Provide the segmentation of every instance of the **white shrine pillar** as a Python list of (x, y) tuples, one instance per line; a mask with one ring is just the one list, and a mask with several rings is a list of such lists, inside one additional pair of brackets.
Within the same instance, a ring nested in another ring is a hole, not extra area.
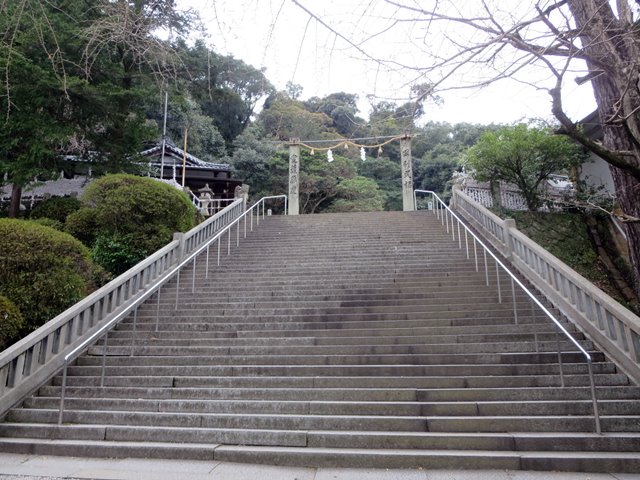
[(414, 200), (413, 185), (412, 159), (411, 152), (411, 136), (406, 135), (400, 139), (401, 161), (402, 182), (403, 204), (403, 211), (411, 211), (415, 210)]
[(289, 145), (289, 178), (288, 201), (288, 215), (299, 215), (299, 181), (300, 159), (300, 146), (293, 138), (291, 143)]

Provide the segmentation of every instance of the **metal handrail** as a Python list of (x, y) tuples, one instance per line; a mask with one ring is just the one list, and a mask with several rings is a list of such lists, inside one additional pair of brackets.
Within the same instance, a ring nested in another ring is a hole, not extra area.
[[(63, 372), (58, 420), (58, 425), (62, 424), (67, 380), (67, 370), (69, 363), (73, 360), (82, 352), (96, 343), (100, 338), (104, 337), (104, 342), (101, 378), (101, 387), (104, 386), (105, 365), (108, 335), (109, 331), (132, 312), (134, 312), (134, 321), (133, 342), (135, 342), (135, 331), (137, 311), (140, 305), (146, 301), (157, 292), (158, 306), (156, 321), (156, 332), (158, 328), (158, 313), (161, 288), (170, 280), (177, 276), (175, 309), (178, 305), (180, 272), (185, 266), (193, 262), (193, 278), (192, 293), (195, 289), (195, 274), (197, 257), (206, 250), (207, 256), (206, 273), (208, 277), (209, 263), (209, 249), (213, 243), (218, 242), (218, 266), (220, 261), (220, 246), (222, 237), (228, 233), (228, 254), (230, 254), (230, 242), (232, 228), (237, 224), (237, 246), (239, 246), (240, 228), (240, 222), (244, 218), (244, 239), (247, 234), (247, 216), (250, 216), (250, 229), (253, 230), (253, 219), (255, 210), (257, 226), (259, 225), (260, 217), (260, 206), (262, 206), (262, 218), (265, 219), (265, 204), (267, 200), (283, 198), (285, 203), (285, 213), (288, 199), (286, 195), (276, 195), (262, 198), (199, 247), (173, 268), (164, 276), (156, 281), (148, 287), (146, 292), (133, 302), (126, 308), (74, 349), (65, 355), (62, 368)], [(131, 353), (133, 356), (133, 343)]]
[[(511, 279), (515, 322), (518, 323), (515, 295), (515, 285), (517, 284), (520, 288), (529, 298), (560, 330), (565, 336), (580, 352), (585, 357), (588, 367), (591, 394), (593, 406), (595, 426), (596, 433), (601, 434), (600, 420), (595, 390), (595, 384), (593, 374), (592, 357), (566, 329), (560, 322), (535, 296), (504, 264), (485, 244), (442, 200), (434, 191), (414, 189), (414, 204), (418, 211), (417, 194), (424, 194), (431, 195), (435, 200), (434, 205), (435, 215), (445, 224), (449, 233), (449, 220), (446, 216), (451, 216), (451, 229), (453, 242), (455, 239), (454, 218), (457, 222), (458, 242), (462, 249), (462, 240), (460, 226), (464, 228), (465, 243), (467, 250), (467, 258), (470, 260), (468, 246), (468, 235), (473, 236), (475, 255), (475, 244), (479, 244), (484, 250), (485, 278), (488, 286), (489, 283), (486, 254), (493, 258), (495, 262)], [(559, 340), (558, 343), (558, 356), (560, 372), (561, 386), (565, 387), (562, 359)], [(497, 267), (496, 270), (499, 301), (502, 304), (502, 299)], [(476, 255), (476, 271), (478, 271), (478, 264)]]

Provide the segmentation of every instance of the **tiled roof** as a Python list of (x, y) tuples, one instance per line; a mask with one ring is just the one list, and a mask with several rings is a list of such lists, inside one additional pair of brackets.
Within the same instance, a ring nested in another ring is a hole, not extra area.
[[(191, 165), (209, 169), (227, 170), (231, 170), (230, 164), (206, 162), (188, 153), (187, 152), (186, 159)], [(184, 150), (180, 149), (171, 142), (167, 142), (165, 145), (165, 153), (170, 153), (182, 159), (184, 155)], [(160, 144), (140, 152), (140, 155), (145, 156), (153, 156), (151, 155), (161, 154), (162, 150), (162, 145)]]

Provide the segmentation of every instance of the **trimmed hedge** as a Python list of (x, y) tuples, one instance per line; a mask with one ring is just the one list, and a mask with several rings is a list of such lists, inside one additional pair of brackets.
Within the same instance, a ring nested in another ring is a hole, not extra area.
[(68, 234), (30, 221), (11, 219), (0, 219), (0, 295), (4, 295), (17, 306), (25, 319), (25, 326), (27, 331), (37, 328), (87, 295), (99, 273), (91, 259), (89, 250), (79, 241)]
[(124, 174), (106, 175), (94, 181), (87, 187), (82, 197), (83, 208), (67, 217), (66, 230), (92, 248), (95, 261), (114, 274), (121, 273), (139, 261), (170, 242), (174, 232), (188, 230), (196, 225), (197, 211), (185, 193), (167, 184), (150, 178)]
[(0, 351), (8, 347), (13, 341), (17, 339), (20, 332), (24, 326), (24, 319), (16, 305), (4, 296), (0, 296)]
[(71, 197), (52, 197), (38, 203), (31, 212), (30, 217), (34, 219), (46, 218), (58, 221), (63, 225), (68, 215), (78, 210), (83, 206), (79, 199)]

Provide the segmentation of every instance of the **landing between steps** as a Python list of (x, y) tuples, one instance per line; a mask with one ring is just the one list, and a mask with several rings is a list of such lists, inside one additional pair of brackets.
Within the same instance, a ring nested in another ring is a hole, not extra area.
[(288, 467), (214, 461), (147, 459), (84, 458), (0, 453), (0, 480), (43, 480), (72, 479), (121, 480), (181, 480), (187, 478), (191, 480), (253, 480), (259, 478), (270, 478), (280, 480), (543, 480), (638, 480), (640, 476), (636, 474), (604, 474), (561, 472), (544, 472), (501, 470), (428, 470), (420, 469), (322, 468)]

